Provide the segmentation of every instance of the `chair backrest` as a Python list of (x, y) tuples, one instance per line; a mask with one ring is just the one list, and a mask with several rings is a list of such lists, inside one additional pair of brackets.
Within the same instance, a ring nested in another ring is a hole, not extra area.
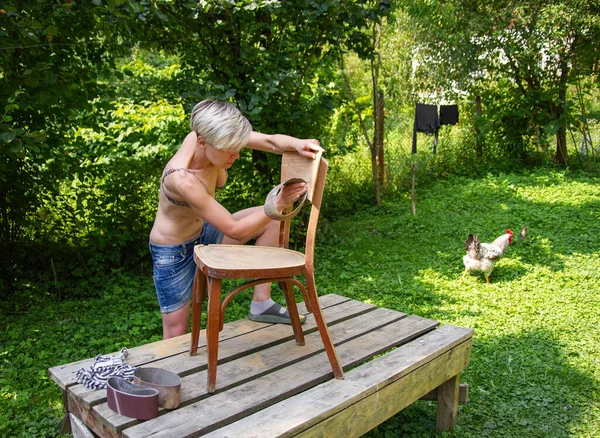
[[(311, 211), (307, 229), (305, 253), (307, 264), (313, 265), (314, 249), (315, 239), (322, 198), (328, 166), (328, 161), (322, 157), (320, 151), (314, 159), (306, 158), (301, 156), (295, 152), (285, 152), (282, 157), (281, 182), (293, 177), (298, 177), (307, 181), (308, 187), (307, 198), (311, 203)], [(291, 218), (281, 223), (280, 234), (280, 246), (288, 247)]]
[(312, 159), (304, 157), (295, 152), (285, 152), (282, 157), (281, 178), (281, 182), (293, 177), (303, 178), (309, 184), (307, 198), (311, 203), (313, 199), (314, 182), (317, 178), (322, 153), (318, 152), (316, 158)]

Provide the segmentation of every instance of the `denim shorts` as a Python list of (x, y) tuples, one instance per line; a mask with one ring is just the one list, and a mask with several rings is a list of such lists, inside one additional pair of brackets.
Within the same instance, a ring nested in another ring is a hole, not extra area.
[(211, 244), (221, 244), (224, 234), (209, 224), (205, 223), (201, 234), (196, 238), (181, 244), (155, 244), (150, 241), (149, 246), (152, 257), (155, 288), (157, 295), (161, 313), (169, 313), (177, 310), (186, 305), (191, 296), (196, 265), (193, 259), (194, 246), (200, 244), (206, 245)]

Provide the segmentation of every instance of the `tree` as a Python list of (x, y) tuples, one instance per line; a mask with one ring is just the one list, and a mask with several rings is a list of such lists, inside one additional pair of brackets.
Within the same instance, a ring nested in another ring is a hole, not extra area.
[(78, 167), (67, 148), (71, 143), (65, 135), (74, 123), (76, 114), (89, 106), (88, 101), (97, 95), (100, 88), (97, 79), (102, 73), (113, 68), (114, 56), (122, 52), (123, 45), (118, 33), (126, 27), (121, 25), (133, 17), (132, 6), (118, 1), (105, 6), (100, 1), (88, 2), (29, 2), (16, 0), (0, 2), (0, 154), (0, 252), (7, 257), (2, 267), (12, 272), (12, 261), (18, 247), (16, 243), (24, 240), (27, 225), (39, 221), (36, 212), (42, 193), (57, 193), (59, 183), (65, 173)]
[[(374, 189), (374, 195), (377, 207), (381, 207), (381, 191), (384, 181), (384, 94), (379, 84), (379, 75), (381, 63), (380, 51), (381, 23), (374, 23), (373, 26), (372, 46), (371, 55), (369, 60), (371, 77), (372, 109), (372, 128), (370, 131), (365, 122), (360, 106), (354, 93), (345, 67), (344, 58), (340, 56), (340, 67), (347, 90), (354, 107), (361, 131), (370, 151), (372, 178)], [(372, 137), (369, 135), (372, 131)]]
[[(366, 53), (359, 53), (359, 57), (368, 60), (371, 80), (370, 86), (372, 99), (372, 130), (367, 128), (360, 106), (354, 93), (345, 67), (344, 58), (340, 56), (340, 67), (346, 88), (352, 101), (359, 123), (361, 131), (369, 148), (371, 156), (371, 166), (375, 200), (377, 206), (381, 206), (381, 191), (384, 185), (385, 168), (384, 159), (384, 140), (385, 124), (384, 101), (384, 90), (380, 80), (380, 72), (382, 68), (382, 27), (385, 17), (372, 23), (370, 31), (370, 50)], [(386, 16), (391, 13), (391, 4), (387, 2), (378, 2), (382, 15)], [(368, 133), (372, 132), (372, 138)]]
[[(65, 259), (76, 255), (86, 274), (93, 262), (98, 270), (105, 263), (113, 267), (126, 254), (138, 254), (138, 240), (143, 240), (146, 215), (140, 221), (135, 216), (152, 208), (155, 191), (145, 171), (154, 169), (182, 129), (183, 111), (172, 110), (183, 105), (186, 112), (200, 99), (213, 98), (234, 100), (258, 131), (282, 132), (301, 137), (317, 137), (335, 102), (337, 91), (331, 86), (335, 71), (334, 54), (349, 47), (366, 51), (361, 28), (377, 18), (378, 9), (369, 1), (224, 1), (139, 2), (120, 0), (77, 2), (34, 2), (0, 0), (0, 187), (0, 249), (7, 257), (0, 273), (3, 280), (15, 281), (14, 266), (25, 267), (24, 254), (55, 269), (47, 253), (64, 249)], [(138, 88), (116, 95), (124, 74), (134, 74), (129, 66), (120, 71), (120, 58), (140, 48), (159, 50), (182, 64), (176, 77), (169, 76), (167, 88), (154, 95)], [(252, 190), (253, 185), (268, 187), (254, 176), (257, 166), (266, 180), (273, 182), (271, 172), (278, 162), (256, 153), (241, 160), (241, 177), (232, 180), (256, 201), (263, 190)], [(147, 115), (157, 110), (155, 123), (146, 123)], [(43, 251), (27, 251), (35, 244)], [(138, 117), (127, 112), (146, 111)], [(82, 260), (91, 253), (99, 257)]]
[[(152, 37), (141, 43), (149, 47), (159, 47), (177, 54), (197, 84), (190, 83), (190, 90), (185, 96), (189, 108), (200, 99), (209, 98), (233, 100), (257, 130), (269, 133), (282, 132), (299, 137), (317, 137), (335, 105), (337, 91), (330, 86), (334, 78), (337, 54), (342, 50), (349, 49), (366, 53), (370, 47), (369, 38), (363, 31), (373, 22), (377, 21), (381, 11), (377, 2), (364, 0), (342, 1), (335, 0), (321, 1), (302, 0), (292, 2), (282, 1), (247, 0), (243, 1), (152, 2), (147, 28), (141, 31)], [(259, 174), (272, 184), (272, 174), (278, 167), (276, 162), (269, 162), (262, 152), (252, 151), (252, 159), (247, 168), (237, 167), (234, 171), (238, 176), (240, 170), (256, 183), (255, 167), (260, 170)]]
[(406, 2), (402, 5), (414, 22), (421, 72), (426, 72), (434, 78), (437, 84), (448, 90), (466, 90), (475, 95), (477, 90), (500, 86), (507, 87), (510, 113), (503, 111), (504, 125), (510, 124), (507, 131), (513, 141), (518, 141), (518, 136), (540, 137), (545, 132), (556, 136), (556, 162), (566, 163), (566, 134), (569, 117), (568, 88), (580, 78), (597, 72), (600, 53), (596, 43), (600, 38), (600, 7), (597, 2), (589, 0), (564, 0), (552, 2), (533, 0), (510, 2), (499, 0), (488, 2), (447, 0)]

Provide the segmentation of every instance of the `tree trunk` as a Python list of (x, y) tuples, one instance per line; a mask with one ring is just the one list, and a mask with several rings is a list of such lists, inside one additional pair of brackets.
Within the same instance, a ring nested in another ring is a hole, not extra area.
[(380, 189), (378, 174), (377, 161), (377, 152), (374, 147), (370, 149), (371, 153), (371, 157), (372, 177), (373, 178), (375, 195), (376, 204), (379, 208), (381, 206), (381, 202)]
[(563, 165), (567, 165), (567, 156), (566, 133), (566, 121), (561, 120), (559, 129), (556, 135), (556, 159), (555, 157), (556, 162)]
[(371, 157), (372, 177), (374, 184), (375, 198), (377, 207), (381, 205), (381, 204), (378, 180), (377, 174), (378, 176), (376, 161), (377, 153), (374, 142), (370, 138), (357, 101), (352, 91), (350, 83), (343, 66), (343, 59), (341, 64), (343, 77), (353, 102), (358, 117), (361, 130), (369, 148)]
[(369, 147), (376, 205), (381, 207), (381, 187), (383, 186), (384, 174), (384, 159), (383, 146), (384, 124), (384, 109), (383, 92), (379, 87), (378, 81), (379, 77), (380, 59), (378, 53), (381, 34), (381, 24), (375, 24), (373, 30), (373, 50), (375, 55), (371, 60), (372, 90), (373, 104), (373, 136), (371, 140), (357, 101), (352, 91), (349, 80), (346, 74), (343, 59), (343, 55), (340, 59), (340, 65), (344, 81), (348, 89), (354, 105), (359, 121), (362, 133)]
[(384, 184), (384, 120), (385, 116), (384, 109), (384, 95), (382, 90), (378, 90), (376, 99), (375, 128), (374, 145), (378, 155), (377, 157), (378, 179), (379, 187), (382, 188)]
[(380, 62), (379, 53), (381, 33), (381, 24), (375, 24), (373, 31), (373, 48), (375, 55), (371, 60), (372, 87), (373, 99), (373, 141), (371, 147), (371, 157), (376, 203), (379, 208), (381, 205), (381, 191), (383, 175), (383, 169), (379, 167), (378, 159), (382, 148), (383, 138), (383, 92), (380, 90), (378, 81), (379, 77)]
[(568, 73), (568, 66), (563, 55), (561, 58), (561, 73), (558, 92), (559, 102), (556, 113), (559, 123), (559, 128), (556, 134), (556, 154), (555, 161), (560, 164), (567, 165), (567, 145), (566, 140), (567, 138), (566, 133), (567, 129), (566, 110), (567, 81)]
[(477, 161), (481, 162), (483, 158), (483, 146), (481, 137), (481, 133), (478, 126), (479, 120), (481, 116), (482, 112), (481, 101), (481, 96), (477, 95), (475, 100), (476, 120), (475, 119), (476, 141), (476, 157)]
[(556, 154), (555, 161), (560, 164), (567, 165), (567, 147), (566, 126), (567, 124), (565, 111), (566, 105), (566, 85), (563, 89), (562, 83), (559, 92), (559, 104), (556, 112), (559, 122), (559, 128), (556, 134)]

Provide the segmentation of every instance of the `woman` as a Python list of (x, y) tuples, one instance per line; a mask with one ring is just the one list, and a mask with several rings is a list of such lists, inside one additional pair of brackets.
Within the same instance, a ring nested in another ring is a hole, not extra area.
[[(187, 333), (189, 322), (189, 306), (195, 269), (193, 258), (193, 247), (198, 244), (244, 244), (252, 239), (256, 239), (256, 245), (278, 246), (279, 224), (266, 216), (262, 206), (246, 209), (232, 214), (214, 199), (215, 190), (225, 184), (228, 170), (239, 156), (240, 149), (244, 147), (281, 154), (285, 151), (295, 151), (304, 156), (314, 158), (314, 153), (322, 150), (317, 140), (303, 140), (283, 135), (267, 135), (253, 132), (250, 124), (234, 105), (228, 103), (208, 100), (199, 103), (192, 109), (190, 124), (191, 130), (176, 153), (167, 164), (162, 175), (157, 214), (150, 235), (150, 249), (153, 261), (155, 286), (162, 315), (164, 339)], [(249, 318), (258, 321), (265, 320), (290, 324), (288, 311), (270, 298), (270, 284), (263, 284), (255, 287)], [(296, 183), (283, 188), (276, 199), (276, 206), (281, 211), (299, 199), (307, 191), (303, 183)]]

